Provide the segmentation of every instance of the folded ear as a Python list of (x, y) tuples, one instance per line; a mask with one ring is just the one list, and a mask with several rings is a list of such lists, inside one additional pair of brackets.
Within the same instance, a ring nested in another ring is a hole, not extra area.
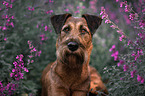
[(73, 16), (70, 14), (62, 14), (58, 15), (55, 15), (51, 16), (51, 22), (53, 26), (56, 33), (59, 34), (61, 30), (61, 29), (68, 17)]
[(101, 17), (95, 16), (96, 15), (83, 14), (82, 17), (84, 17), (86, 19), (87, 23), (88, 26), (90, 30), (92, 35), (95, 33), (96, 29), (100, 26), (102, 21)]

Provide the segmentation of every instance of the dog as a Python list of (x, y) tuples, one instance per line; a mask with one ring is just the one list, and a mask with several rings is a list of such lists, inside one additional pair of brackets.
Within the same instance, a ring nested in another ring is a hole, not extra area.
[(102, 19), (99, 17), (94, 15), (84, 14), (83, 14), (81, 18), (75, 17), (74, 17), (70, 14), (69, 13), (65, 14), (55, 15), (51, 17), (51, 22), (58, 37), (56, 43), (56, 53), (57, 57), (56, 61), (55, 61), (47, 66), (43, 71), (41, 80), (42, 84), (42, 96), (93, 96), (97, 96), (94, 94), (98, 94), (97, 90), (102, 92), (102, 94), (100, 95), (104, 96), (108, 94), (107, 88), (106, 88), (101, 79), (101, 77), (94, 67), (89, 66), (90, 57), (93, 46), (92, 43), (92, 37), (96, 30), (101, 24)]

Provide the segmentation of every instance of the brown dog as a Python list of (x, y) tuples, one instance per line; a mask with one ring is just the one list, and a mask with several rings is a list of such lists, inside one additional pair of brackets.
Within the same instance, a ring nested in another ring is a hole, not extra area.
[(42, 96), (86, 96), (89, 91), (91, 91), (91, 93), (97, 94), (96, 90), (97, 91), (100, 91), (105, 92), (101, 94), (103, 95), (108, 94), (107, 90), (103, 83), (101, 79), (101, 77), (97, 72), (95, 68), (89, 66), (90, 56), (93, 47), (92, 42), (92, 37), (94, 33), (101, 23), (102, 19), (99, 17), (93, 15), (83, 14), (81, 18), (73, 17), (69, 14), (63, 14), (59, 15), (55, 15), (51, 17), (51, 22), (55, 30), (58, 35), (58, 38), (56, 44), (56, 50), (57, 60), (54, 62), (48, 65), (44, 70), (42, 76)]

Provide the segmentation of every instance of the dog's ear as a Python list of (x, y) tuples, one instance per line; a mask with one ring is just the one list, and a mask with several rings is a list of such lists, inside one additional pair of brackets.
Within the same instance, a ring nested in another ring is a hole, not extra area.
[(58, 15), (53, 15), (51, 18), (51, 22), (53, 26), (56, 33), (59, 34), (60, 34), (61, 29), (64, 24), (66, 21), (68, 17), (73, 16), (70, 14), (62, 14)]
[(95, 16), (96, 15), (83, 14), (82, 17), (84, 17), (86, 19), (87, 23), (88, 26), (90, 30), (92, 35), (95, 33), (96, 29), (100, 26), (102, 21), (101, 17)]

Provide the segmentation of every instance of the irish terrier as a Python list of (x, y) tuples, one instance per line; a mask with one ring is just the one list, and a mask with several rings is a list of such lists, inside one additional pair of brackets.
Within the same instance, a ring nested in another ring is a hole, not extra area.
[(54, 28), (56, 33), (58, 34), (58, 38), (56, 42), (56, 53), (57, 57), (56, 61), (50, 64), (45, 68), (43, 72), (41, 82), (42, 80), (42, 96), (87, 96), (89, 91), (91, 95), (92, 94), (98, 94), (97, 90), (98, 91), (102, 91), (102, 95), (104, 96), (104, 95), (108, 94), (108, 92), (101, 79), (101, 77), (94, 67), (89, 66), (90, 56), (93, 47), (92, 42), (92, 37), (96, 30), (99, 26), (101, 23), (102, 19), (99, 17), (92, 15), (85, 14), (80, 18), (76, 17), (72, 17), (71, 14), (62, 14), (58, 15), (55, 15), (51, 17), (51, 22)]

